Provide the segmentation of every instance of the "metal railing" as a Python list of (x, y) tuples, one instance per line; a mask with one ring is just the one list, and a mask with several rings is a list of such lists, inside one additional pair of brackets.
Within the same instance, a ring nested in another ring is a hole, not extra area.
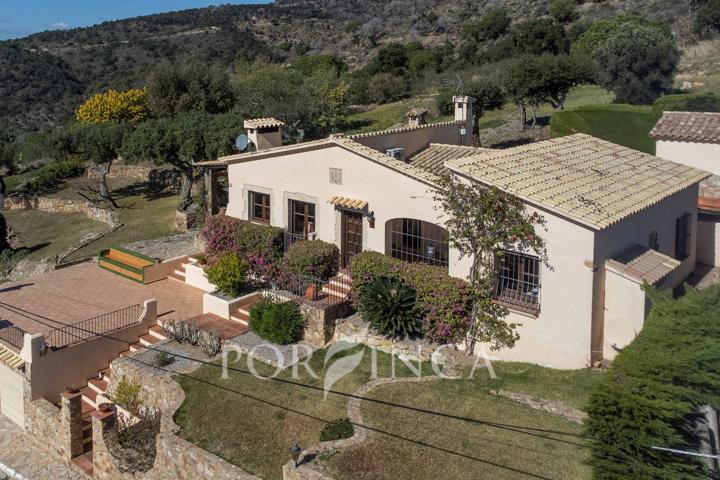
[(84, 342), (110, 332), (131, 326), (139, 322), (144, 309), (143, 305), (137, 304), (115, 311), (91, 318), (73, 325), (70, 325), (50, 331), (46, 338), (46, 344), (50, 347), (56, 349), (73, 345)]
[(284, 252), (286, 252), (292, 244), (298, 241), (305, 240), (311, 240), (315, 239), (315, 233), (303, 234), (299, 234), (293, 233), (285, 229), (284, 234)]
[(290, 299), (299, 301), (324, 308), (348, 301), (350, 296), (352, 284), (350, 278), (342, 275), (334, 277), (327, 281), (309, 276), (285, 272), (277, 278), (266, 280), (271, 288), (269, 294), (277, 300), (286, 300)]
[(9, 326), (0, 328), (0, 340), (18, 349), (22, 349), (24, 342), (24, 336), (26, 332), (18, 327), (14, 326)]

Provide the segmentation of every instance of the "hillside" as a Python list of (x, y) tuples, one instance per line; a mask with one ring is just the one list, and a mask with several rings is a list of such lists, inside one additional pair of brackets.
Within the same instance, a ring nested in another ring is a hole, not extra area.
[[(84, 96), (110, 88), (122, 89), (140, 85), (151, 67), (163, 61), (183, 62), (191, 58), (230, 66), (236, 59), (247, 57), (283, 63), (303, 54), (332, 53), (340, 55), (353, 67), (362, 66), (384, 43), (419, 40), (428, 47), (457, 41), (460, 26), (499, 5), (504, 6), (515, 22), (547, 14), (549, 0), (390, 0), (279, 0), (270, 5), (228, 5), (160, 14), (104, 23), (93, 27), (40, 33), (18, 40), (0, 42), (0, 126), (15, 135), (51, 128), (67, 119)], [(621, 12), (638, 11), (650, 17), (673, 23), (687, 13), (691, 0), (607, 0), (598, 2), (586, 1), (579, 6), (580, 20), (603, 18)]]

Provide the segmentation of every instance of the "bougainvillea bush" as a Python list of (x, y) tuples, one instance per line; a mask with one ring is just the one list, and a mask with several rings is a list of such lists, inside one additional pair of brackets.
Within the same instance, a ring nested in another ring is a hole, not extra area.
[(327, 280), (338, 274), (339, 265), (339, 250), (337, 246), (333, 244), (319, 240), (302, 240), (294, 243), (290, 246), (284, 260), (285, 270), (296, 274), (314, 277), (323, 280)]
[(471, 297), (468, 283), (460, 279), (450, 277), (445, 268), (416, 263), (408, 263), (377, 252), (366, 251), (355, 255), (351, 261), (350, 270), (353, 281), (353, 289), (352, 296), (354, 304), (358, 307), (363, 288), (379, 277), (397, 278), (416, 291), (417, 305), (421, 313), (424, 336), (432, 341), (440, 343), (454, 343), (463, 339), (470, 324), (471, 314)]
[(282, 258), (283, 252), (283, 229), (276, 227), (255, 224), (223, 215), (214, 215), (207, 220), (203, 229), (202, 235), (206, 242), (206, 252), (209, 258), (220, 256), (227, 253), (234, 253), (248, 260), (251, 271), (258, 265), (272, 264)]

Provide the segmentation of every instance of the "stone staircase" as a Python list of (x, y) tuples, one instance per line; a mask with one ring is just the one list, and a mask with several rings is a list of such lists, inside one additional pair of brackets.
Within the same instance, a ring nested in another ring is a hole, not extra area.
[(340, 272), (339, 274), (329, 280), (328, 283), (323, 286), (322, 292), (330, 296), (344, 299), (351, 293), (352, 285), (352, 281), (349, 275), (344, 272)]
[(246, 300), (236, 304), (231, 312), (230, 319), (247, 327), (249, 327), (249, 320), (250, 310), (253, 306), (261, 301), (262, 297), (259, 295), (254, 295)]
[(185, 266), (191, 263), (197, 262), (196, 258), (190, 256), (186, 256), (181, 265), (168, 275), (168, 277), (185, 283), (186, 279), (186, 270)]

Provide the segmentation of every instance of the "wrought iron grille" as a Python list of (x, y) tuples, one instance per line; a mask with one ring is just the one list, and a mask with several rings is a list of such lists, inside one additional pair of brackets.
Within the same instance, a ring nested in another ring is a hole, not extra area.
[(498, 261), (498, 276), (495, 295), (496, 299), (502, 302), (538, 311), (540, 303), (540, 261), (538, 257), (515, 252), (504, 252)]
[(397, 218), (386, 221), (386, 254), (408, 262), (420, 262), (428, 264), (447, 267), (449, 263), (448, 233), (445, 229), (431, 223), (419, 220), (406, 218)]

